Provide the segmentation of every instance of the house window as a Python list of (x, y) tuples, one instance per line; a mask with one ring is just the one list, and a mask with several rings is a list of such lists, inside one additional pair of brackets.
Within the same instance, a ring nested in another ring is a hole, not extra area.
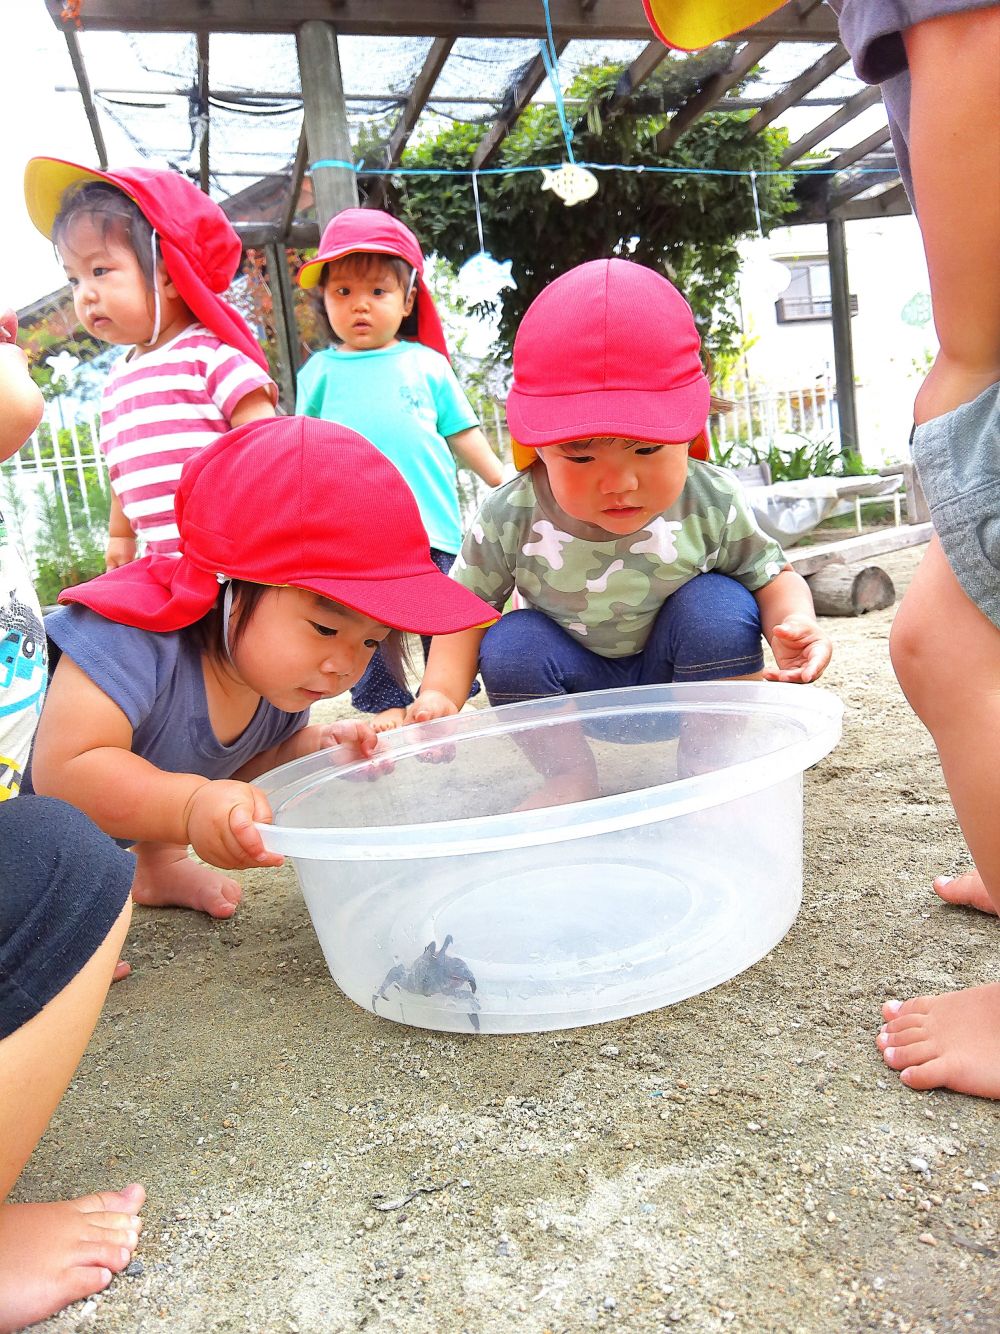
[[(790, 270), (792, 275), (791, 282), (775, 304), (778, 323), (825, 320), (831, 319), (832, 309), (830, 273), (826, 257), (808, 260), (782, 260)], [(857, 297), (852, 294), (849, 298), (850, 314), (856, 314), (858, 308)]]

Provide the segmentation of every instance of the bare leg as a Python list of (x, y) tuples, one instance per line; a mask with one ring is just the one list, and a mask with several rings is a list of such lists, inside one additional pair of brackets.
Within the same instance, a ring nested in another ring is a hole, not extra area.
[[(1000, 911), (1000, 834), (995, 813), (999, 787), (994, 757), (1000, 744), (1000, 632), (964, 594), (934, 537), (900, 608), (892, 632), (890, 645), (894, 669), (910, 703), (934, 738), (956, 814), (976, 864), (986, 904)], [(943, 1085), (980, 1096), (1000, 1097), (1000, 985), (888, 1004), (883, 1012), (887, 1021), (877, 1040), (886, 1061), (913, 1088)], [(954, 645), (962, 645), (961, 662), (956, 664)]]
[[(46, 1318), (71, 1302), (103, 1290), (130, 1261), (142, 1226), (136, 1214), (146, 1194), (140, 1185), (131, 1185), (121, 1191), (44, 1204), (0, 1204), (0, 1334)], [(67, 1087), (96, 1024), (129, 923), (131, 906), (128, 902), (104, 942), (74, 979), (32, 1019), (0, 1042), (0, 1199), (5, 1200)]]
[(242, 896), (240, 884), (217, 869), (198, 862), (188, 855), (187, 849), (179, 845), (145, 842), (136, 845), (137, 867), (132, 896), (135, 902), (152, 907), (184, 907), (204, 912), (215, 918), (229, 918), (235, 913)]

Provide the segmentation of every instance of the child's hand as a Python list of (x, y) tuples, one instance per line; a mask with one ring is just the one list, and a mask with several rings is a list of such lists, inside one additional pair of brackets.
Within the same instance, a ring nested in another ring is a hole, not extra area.
[(18, 327), (17, 313), (9, 307), (0, 312), (0, 344), (15, 342)]
[(361, 759), (374, 759), (374, 763), (351, 777), (372, 781), (385, 773), (391, 773), (395, 767), (390, 757), (378, 758), (379, 735), (371, 724), (355, 721), (337, 721), (329, 724), (317, 725), (308, 729), (316, 734), (316, 750), (342, 745), (348, 745), (355, 749)]
[(404, 726), (414, 723), (428, 722), (440, 718), (454, 715), (460, 712), (451, 699), (440, 691), (430, 690), (420, 694), (406, 710), (403, 721)]
[(105, 557), (106, 570), (109, 571), (132, 562), (136, 557), (136, 537), (119, 537), (111, 536), (108, 541)]
[(349, 745), (356, 749), (362, 758), (371, 758), (377, 748), (379, 737), (371, 723), (340, 720), (328, 724), (314, 725), (309, 730), (313, 735), (309, 740), (315, 740), (314, 750), (324, 749), (339, 745)]
[(765, 679), (785, 682), (808, 683), (816, 680), (828, 666), (832, 653), (832, 643), (812, 618), (794, 614), (773, 627), (771, 647), (777, 665), (776, 669), (765, 669)]
[(208, 781), (196, 790), (187, 803), (185, 821), (188, 841), (202, 860), (224, 869), (247, 869), (259, 866), (279, 866), (284, 858), (266, 850), (259, 832), (254, 825), (255, 820), (270, 823), (272, 816), (270, 805), (262, 792), (251, 785), (234, 780)]

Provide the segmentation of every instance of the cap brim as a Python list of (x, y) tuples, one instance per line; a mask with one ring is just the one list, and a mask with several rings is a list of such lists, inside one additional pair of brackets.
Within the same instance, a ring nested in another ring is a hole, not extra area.
[(513, 388), (507, 399), (506, 410), (510, 433), (521, 447), (536, 448), (596, 437), (621, 437), (659, 443), (688, 443), (704, 428), (709, 413), (710, 393), (707, 379), (703, 375), (689, 385), (670, 390), (597, 390), (585, 393), (540, 397), (525, 395)]
[(424, 573), (396, 579), (347, 578), (317, 579), (306, 577), (295, 579), (295, 585), (348, 607), (382, 624), (403, 631), (426, 635), (449, 634), (489, 625), (500, 619), (500, 613), (463, 586), (434, 568)]
[(320, 254), (303, 265), (299, 271), (297, 279), (298, 285), (304, 289), (310, 289), (318, 285), (324, 265), (346, 257), (351, 254), (362, 253), (383, 254), (395, 256), (410, 264), (410, 261), (396, 249), (376, 243), (350, 244), (338, 249)]
[(64, 193), (70, 186), (88, 181), (105, 181), (127, 194), (120, 184), (105, 173), (63, 160), (50, 158), (38, 157), (30, 159), (25, 168), (24, 189), (27, 210), (32, 222), (43, 235), (51, 239), (54, 221), (59, 211)]
[(749, 27), (779, 9), (784, 0), (642, 0), (646, 15), (655, 35), (665, 44), (673, 48), (686, 51), (699, 50)]
[(535, 461), (538, 455), (534, 448), (522, 444), (511, 436), (510, 442), (512, 457), (515, 467), (521, 472), (526, 471)]

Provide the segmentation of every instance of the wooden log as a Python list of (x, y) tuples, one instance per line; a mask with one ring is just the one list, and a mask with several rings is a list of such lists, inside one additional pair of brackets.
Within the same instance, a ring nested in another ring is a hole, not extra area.
[(831, 616), (854, 616), (891, 606), (895, 600), (895, 589), (891, 578), (880, 566), (831, 562), (807, 578), (817, 614)]

